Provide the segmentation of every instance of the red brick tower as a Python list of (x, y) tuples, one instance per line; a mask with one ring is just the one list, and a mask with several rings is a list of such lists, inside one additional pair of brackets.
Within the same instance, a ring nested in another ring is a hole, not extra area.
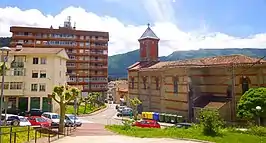
[(140, 44), (140, 61), (143, 62), (148, 62), (159, 61), (158, 56), (158, 44), (160, 40), (155, 34), (150, 27), (150, 24), (148, 24), (148, 27), (142, 35), (138, 40)]

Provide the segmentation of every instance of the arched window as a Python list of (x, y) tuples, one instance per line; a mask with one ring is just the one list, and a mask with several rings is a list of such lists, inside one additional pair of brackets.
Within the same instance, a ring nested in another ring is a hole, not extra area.
[(243, 94), (247, 91), (249, 90), (249, 85), (251, 82), (249, 78), (249, 77), (244, 76), (240, 78), (240, 83), (242, 86), (242, 94)]
[(131, 88), (134, 89), (134, 77), (131, 77)]
[(160, 86), (159, 88), (159, 77), (155, 77), (156, 89), (157, 90), (159, 90)]
[(143, 78), (143, 89), (146, 89), (147, 87), (147, 77), (145, 76), (143, 76), (142, 80)]
[(178, 77), (176, 76), (174, 77), (173, 78), (173, 83), (174, 89), (174, 93), (178, 93)]

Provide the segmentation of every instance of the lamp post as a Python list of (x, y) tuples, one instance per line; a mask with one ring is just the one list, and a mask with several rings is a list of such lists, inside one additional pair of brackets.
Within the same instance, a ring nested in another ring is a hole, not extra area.
[[(0, 119), (2, 119), (2, 112), (4, 101), (3, 103), (4, 95), (4, 82), (5, 72), (6, 68), (5, 70), (7, 60), (8, 58), (9, 51), (12, 50), (8, 47), (2, 47), (1, 46), (0, 51), (2, 51), (3, 60), (3, 64), (2, 67), (3, 65), (2, 69), (3, 67), (2, 72), (2, 80), (1, 84), (2, 82), (1, 87), (1, 96), (0, 101), (1, 99), (0, 104), (1, 102), (0, 115)], [(0, 143), (2, 142), (2, 135), (0, 138)], [(2, 127), (0, 130), (0, 133), (2, 133)], [(6, 51), (6, 57), (4, 54)]]
[[(76, 127), (76, 117), (78, 113), (77, 108), (77, 97), (75, 97), (74, 102), (74, 127)], [(76, 85), (78, 89), (78, 78), (79, 74), (77, 72), (76, 77)]]
[(260, 114), (259, 114), (261, 110), (261, 106), (256, 106), (256, 110), (258, 111), (258, 124), (260, 127)]

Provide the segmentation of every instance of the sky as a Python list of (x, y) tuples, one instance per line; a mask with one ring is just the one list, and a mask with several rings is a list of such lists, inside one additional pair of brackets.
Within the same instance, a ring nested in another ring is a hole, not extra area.
[(106, 31), (110, 33), (109, 50), (109, 55), (119, 54), (134, 50), (139, 48), (138, 38), (140, 37), (147, 27), (147, 24), (150, 23), (153, 30), (160, 39), (159, 52), (159, 56), (165, 56), (170, 54), (174, 51), (179, 51), (200, 49), (235, 48), (266, 48), (266, 0), (173, 0), (45, 0), (41, 1), (33, 0), (0, 0), (0, 37), (12, 36), (9, 30), (10, 26), (22, 26), (47, 27), (53, 26), (54, 28), (62, 25), (68, 16), (72, 16), (72, 21), (76, 23), (77, 29), (82, 30)]

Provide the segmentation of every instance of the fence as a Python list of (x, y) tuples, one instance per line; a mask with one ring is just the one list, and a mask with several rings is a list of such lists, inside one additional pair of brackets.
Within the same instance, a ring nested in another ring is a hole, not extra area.
[(20, 126), (16, 127), (12, 126), (0, 126), (1, 131), (3, 131), (0, 134), (0, 143), (46, 143), (48, 142), (49, 143), (62, 137), (65, 136), (71, 135), (72, 133), (76, 128), (77, 127), (64, 127), (64, 129), (63, 133), (59, 133), (58, 131), (58, 127), (48, 128), (46, 128), (38, 126)]

